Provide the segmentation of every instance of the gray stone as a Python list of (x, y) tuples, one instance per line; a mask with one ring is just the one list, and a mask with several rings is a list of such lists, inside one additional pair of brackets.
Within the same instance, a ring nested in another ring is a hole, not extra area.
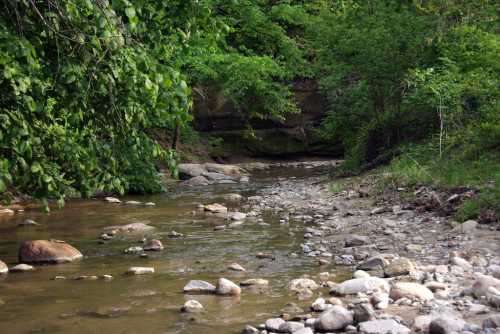
[(500, 328), (500, 313), (498, 314), (494, 314), (483, 320), (482, 327), (483, 329), (492, 328), (496, 328), (494, 329)]
[(242, 334), (259, 334), (259, 330), (256, 328), (250, 325), (246, 325), (242, 331)]
[(312, 290), (318, 289), (320, 287), (319, 286), (314, 280), (306, 278), (301, 278), (297, 279), (291, 280), (288, 286), (289, 289), (293, 291), (299, 291), (307, 289)]
[(381, 319), (379, 320), (375, 320), (359, 323), (359, 333), (362, 334), (408, 334), (411, 332), (410, 329), (394, 320), (395, 319)]
[(203, 176), (199, 175), (201, 176), (197, 176), (184, 181), (179, 184), (182, 186), (188, 187), (205, 186), (210, 184), (209, 180)]
[(314, 324), (315, 329), (320, 332), (325, 332), (342, 330), (349, 325), (353, 324), (354, 321), (352, 313), (346, 309), (337, 305), (335, 305), (322, 312), (316, 320)]
[(500, 280), (488, 275), (484, 275), (479, 273), (476, 274), (476, 279), (472, 287), (472, 291), (473, 295), (477, 298), (481, 298), (483, 296), (487, 296), (490, 294), (489, 289), (491, 287), (496, 288), (494, 289), (500, 290)]
[(291, 321), (287, 321), (279, 326), (278, 331), (281, 333), (295, 333), (299, 330), (304, 328), (305, 327), (303, 323), (299, 322)]
[(404, 258), (400, 258), (392, 261), (387, 265), (384, 268), (384, 272), (386, 277), (392, 277), (406, 275), (415, 270), (415, 266), (414, 266), (413, 262), (408, 259)]
[(292, 333), (295, 334), (314, 334), (313, 330), (311, 328), (307, 327), (300, 329)]
[(188, 282), (188, 283), (183, 289), (184, 294), (185, 293), (194, 294), (210, 294), (215, 293), (216, 289), (217, 288), (213, 285), (205, 281), (199, 280), (192, 280)]
[(280, 326), (286, 323), (282, 318), (271, 318), (266, 320), (265, 325), (266, 330), (273, 332), (279, 332), (280, 330), (279, 331)]
[(157, 239), (153, 239), (149, 240), (144, 244), (143, 249), (145, 251), (160, 251), (164, 249), (164, 247), (161, 241)]
[(350, 235), (345, 238), (345, 247), (352, 247), (364, 245), (369, 243), (370, 238), (366, 236), (362, 236), (353, 234), (354, 235)]
[(240, 282), (240, 286), (265, 286), (269, 285), (269, 281), (264, 279), (257, 278), (255, 279), (248, 279), (244, 281)]
[(204, 166), (200, 164), (190, 163), (182, 163), (177, 166), (179, 175), (180, 178), (184, 180), (199, 176), (200, 176), (204, 173), (208, 172), (208, 170)]
[(374, 320), (376, 316), (376, 314), (371, 305), (366, 303), (362, 303), (364, 304), (356, 304), (352, 310), (354, 313), (353, 318), (354, 316), (354, 321), (357, 323), (364, 322), (372, 320)]
[(237, 263), (232, 263), (232, 264), (228, 266), (228, 269), (235, 271), (245, 272), (247, 270), (239, 264)]
[(430, 323), (429, 326), (429, 334), (453, 334), (461, 332), (464, 329), (465, 323), (463, 320), (452, 316), (444, 316), (433, 319)]

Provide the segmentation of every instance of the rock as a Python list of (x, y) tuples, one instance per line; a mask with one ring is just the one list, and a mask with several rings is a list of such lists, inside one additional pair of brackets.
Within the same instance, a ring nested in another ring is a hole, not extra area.
[(242, 195), (234, 193), (235, 194), (231, 193), (223, 196), (224, 200), (230, 202), (234, 203), (238, 203), (242, 202), (244, 198)]
[(491, 293), (488, 291), (490, 287), (492, 287), (498, 290), (500, 290), (500, 280), (488, 275), (485, 275), (477, 273), (476, 275), (476, 279), (472, 287), (472, 291), (473, 295), (477, 298), (480, 298), (484, 296), (487, 296)]
[(126, 274), (133, 275), (138, 275), (151, 274), (155, 272), (155, 269), (152, 267), (130, 267), (126, 272)]
[(189, 187), (202, 186), (206, 186), (210, 184), (209, 180), (203, 176), (200, 175), (184, 181), (179, 184), (182, 186)]
[(227, 218), (229, 220), (239, 221), (243, 220), (248, 216), (244, 213), (240, 212), (229, 212)]
[(422, 315), (416, 317), (413, 322), (412, 327), (416, 332), (428, 332), (429, 326), (434, 317), (431, 315)]
[(161, 241), (157, 239), (153, 239), (149, 240), (144, 244), (143, 249), (145, 251), (160, 251), (164, 249), (164, 247)]
[(36, 226), (40, 224), (35, 221), (31, 219), (27, 219), (17, 225), (20, 226)]
[(227, 207), (217, 203), (213, 203), (215, 204), (209, 204), (204, 206), (204, 210), (211, 213), (227, 214), (228, 210)]
[(14, 210), (10, 209), (0, 209), (0, 215), (11, 215), (15, 214)]
[(246, 271), (244, 267), (243, 267), (237, 263), (231, 263), (233, 264), (229, 265), (228, 269), (235, 271), (239, 271), (244, 272)]
[(209, 172), (218, 173), (226, 175), (236, 176), (240, 176), (243, 174), (243, 170), (238, 166), (234, 165), (230, 165), (211, 163), (205, 163), (204, 165), (205, 169)]
[(280, 332), (279, 327), (280, 329), (280, 326), (286, 323), (282, 318), (271, 318), (266, 320), (265, 325), (266, 330), (270, 331), (271, 332)]
[(265, 286), (269, 285), (269, 281), (264, 279), (256, 278), (258, 279), (248, 279), (244, 281), (240, 282), (240, 286), (255, 286), (253, 285), (261, 286)]
[(345, 247), (352, 247), (364, 245), (369, 243), (369, 238), (365, 236), (363, 236), (352, 234), (354, 235), (350, 235), (345, 238)]
[(363, 322), (359, 324), (359, 333), (362, 334), (408, 334), (411, 332), (410, 329), (403, 325), (402, 325), (393, 319), (378, 319), (380, 320), (375, 320)]
[(216, 289), (216, 287), (210, 283), (200, 280), (192, 280), (188, 282), (188, 283), (183, 289), (184, 294), (185, 293), (194, 294), (210, 294), (215, 293)]
[(361, 303), (363, 304), (356, 304), (352, 310), (354, 314), (353, 317), (355, 322), (358, 323), (373, 320), (376, 318), (376, 314), (374, 310), (371, 305), (366, 303)]
[(406, 251), (415, 253), (419, 253), (423, 250), (423, 246), (419, 244), (409, 244), (405, 246)]
[(128, 254), (132, 254), (141, 253), (143, 252), (143, 247), (139, 246), (131, 246), (124, 250), (124, 253)]
[(121, 200), (117, 199), (119, 198), (111, 197), (105, 197), (104, 200), (105, 201), (109, 203), (121, 203)]
[(360, 270), (370, 271), (375, 270), (383, 270), (384, 267), (389, 264), (389, 259), (393, 256), (389, 254), (380, 254), (372, 257), (371, 257), (364, 262), (359, 265), (358, 265), (357, 269)]
[(358, 278), (345, 281), (335, 286), (330, 292), (334, 294), (341, 295), (345, 295), (361, 293), (370, 293), (376, 290), (381, 290), (387, 292), (390, 290), (389, 284), (383, 279), (376, 277), (366, 277), (364, 278)]
[(352, 313), (347, 310), (341, 306), (335, 305), (322, 312), (319, 316), (314, 323), (314, 326), (317, 331), (322, 332), (336, 331), (341, 330), (345, 328), (349, 325), (353, 324), (354, 321)]
[(353, 278), (363, 278), (370, 277), (370, 274), (362, 270), (356, 270), (353, 274)]
[(466, 323), (461, 319), (451, 316), (443, 316), (432, 320), (429, 325), (429, 334), (452, 334), (459, 333), (463, 330)]
[(246, 325), (242, 331), (242, 334), (259, 334), (259, 330), (256, 328), (252, 326), (248, 325)]
[(377, 292), (372, 295), (371, 300), (372, 304), (378, 309), (386, 309), (389, 305), (389, 294), (387, 293), (381, 292)]
[(190, 313), (195, 313), (202, 312), (204, 309), (203, 305), (199, 302), (195, 300), (189, 300), (185, 302), (181, 309), (181, 312)]
[(304, 328), (298, 330), (292, 333), (295, 334), (314, 334), (313, 330), (312, 329), (308, 327), (304, 327)]
[(496, 329), (500, 328), (500, 313), (496, 314), (494, 314), (483, 320), (482, 327), (484, 329), (492, 328)]
[(468, 234), (474, 232), (476, 229), (478, 224), (477, 221), (473, 220), (467, 220), (455, 228), (454, 231)]
[(105, 230), (109, 230), (119, 232), (142, 232), (149, 231), (154, 229), (154, 227), (143, 223), (129, 223), (131, 224), (121, 225), (117, 225), (106, 227)]
[(469, 271), (473, 269), (472, 265), (466, 260), (462, 258), (458, 257), (453, 257), (450, 259), (450, 263), (454, 265), (458, 266), (467, 271)]
[(7, 274), (9, 270), (7, 265), (2, 261), (0, 261), (0, 275), (3, 274)]
[(317, 298), (312, 304), (310, 309), (316, 312), (322, 312), (326, 310), (328, 306), (326, 303), (326, 300), (323, 298)]
[(491, 274), (490, 275), (498, 279), (500, 279), (500, 265), (491, 265), (487, 267), (487, 271)]
[(12, 272), (23, 272), (35, 270), (33, 266), (21, 263), (13, 267), (11, 267), (9, 271)]
[(31, 241), (26, 241), (21, 244), (18, 255), (20, 263), (60, 263), (71, 262), (82, 258), (84, 256), (75, 248), (63, 241), (55, 240), (35, 240)]
[(144, 205), (145, 206), (149, 207), (156, 206), (156, 203), (152, 202), (145, 202)]
[(171, 231), (166, 235), (170, 238), (181, 238), (185, 236), (181, 233), (175, 231)]
[(190, 163), (182, 163), (177, 166), (177, 167), (180, 179), (185, 180), (195, 177), (201, 176), (203, 173), (207, 173), (208, 171), (204, 166), (200, 164)]
[(228, 295), (239, 296), (241, 293), (241, 288), (233, 282), (229, 280), (224, 278), (220, 278), (217, 283), (216, 290), (216, 294), (221, 295)]
[(417, 299), (422, 301), (431, 300), (435, 298), (431, 290), (424, 286), (420, 284), (411, 282), (396, 282), (391, 288), (390, 292), (390, 296), (393, 300), (397, 300), (403, 298), (413, 299), (411, 300)]
[(268, 252), (258, 252), (256, 255), (257, 258), (262, 259), (270, 259), (274, 260), (275, 258), (275, 257), (272, 253)]
[(384, 272), (386, 277), (392, 277), (406, 275), (415, 270), (415, 266), (414, 265), (409, 259), (403, 258), (392, 260), (388, 265), (384, 266)]
[(292, 290), (293, 291), (299, 291), (307, 289), (312, 290), (318, 289), (320, 287), (319, 286), (314, 280), (306, 278), (298, 278), (300, 279), (295, 279), (291, 281), (288, 285), (288, 289)]
[(143, 203), (139, 201), (129, 200), (130, 201), (126, 201), (125, 204), (128, 205), (142, 205)]
[(295, 333), (299, 330), (304, 328), (305, 327), (303, 323), (294, 321), (287, 321), (279, 326), (278, 331), (281, 333)]

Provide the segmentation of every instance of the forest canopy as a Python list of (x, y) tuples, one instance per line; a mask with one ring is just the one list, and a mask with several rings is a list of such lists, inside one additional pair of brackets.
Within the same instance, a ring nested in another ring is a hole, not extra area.
[(6, 200), (21, 191), (42, 199), (55, 198), (62, 205), (68, 195), (91, 196), (97, 192), (156, 192), (162, 189), (156, 165), (163, 164), (174, 170), (177, 158), (174, 149), (159, 145), (152, 130), (168, 132), (189, 128), (194, 88), (208, 85), (221, 92), (246, 119), (285, 119), (289, 113), (300, 112), (291, 89), (294, 82), (305, 78), (318, 81), (321, 94), (329, 101), (326, 117), (318, 130), (326, 140), (342, 141), (349, 170), (358, 170), (364, 165), (383, 160), (402, 147), (423, 139), (436, 138), (439, 156), (467, 142), (467, 149), (460, 152), (465, 156), (477, 158), (484, 151), (498, 149), (500, 144), (499, 74), (498, 2), (486, 0), (307, 0), (174, 0), (170, 1), (138, 0), (21, 0), (2, 2), (0, 17), (0, 195)]

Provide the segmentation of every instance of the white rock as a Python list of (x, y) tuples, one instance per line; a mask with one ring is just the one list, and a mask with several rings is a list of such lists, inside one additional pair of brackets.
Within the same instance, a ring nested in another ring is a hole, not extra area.
[(434, 296), (431, 290), (424, 286), (420, 284), (411, 282), (396, 282), (391, 288), (390, 292), (390, 296), (393, 300), (397, 300), (403, 298), (413, 299), (412, 300), (416, 299), (424, 301), (427, 300), (433, 300)]
[(204, 206), (204, 210), (209, 212), (214, 213), (227, 214), (228, 210), (227, 207), (217, 203), (213, 203), (215, 204), (209, 204)]
[(117, 199), (119, 198), (111, 197), (105, 197), (104, 200), (109, 203), (121, 203), (121, 200)]
[(340, 295), (345, 295), (361, 293), (369, 293), (373, 292), (377, 290), (381, 290), (387, 292), (390, 290), (389, 284), (383, 279), (376, 277), (366, 277), (362, 278), (357, 278), (345, 281), (335, 286), (331, 291), (332, 293)]
[(154, 267), (131, 267), (127, 270), (126, 274), (136, 275), (151, 274), (155, 272), (155, 271)]
[(34, 267), (30, 265), (22, 263), (10, 268), (9, 271), (12, 272), (23, 272), (30, 271), (34, 270)]
[(293, 291), (299, 291), (307, 289), (312, 290), (318, 289), (320, 287), (319, 286), (314, 280), (306, 278), (298, 278), (300, 279), (295, 279), (291, 281), (288, 285), (288, 289), (292, 290)]
[(192, 280), (188, 282), (188, 283), (183, 289), (184, 294), (185, 293), (198, 294), (198, 293), (203, 294), (208, 294), (215, 293), (216, 287), (210, 283), (200, 280)]
[(359, 333), (362, 334), (408, 334), (411, 332), (409, 328), (400, 324), (393, 319), (378, 319), (380, 320), (375, 320), (363, 322), (359, 324)]
[(239, 296), (241, 293), (241, 288), (233, 282), (229, 280), (224, 278), (220, 278), (217, 283), (216, 288), (216, 294), (221, 295), (228, 295)]
[(350, 325), (354, 323), (353, 314), (341, 306), (335, 305), (322, 312), (316, 320), (314, 326), (317, 331), (323, 332), (336, 331), (341, 330)]
[(231, 263), (233, 264), (229, 265), (228, 269), (235, 271), (239, 271), (244, 272), (247, 270), (239, 264), (237, 263)]
[(353, 274), (353, 278), (363, 278), (370, 277), (370, 274), (363, 270), (356, 270)]

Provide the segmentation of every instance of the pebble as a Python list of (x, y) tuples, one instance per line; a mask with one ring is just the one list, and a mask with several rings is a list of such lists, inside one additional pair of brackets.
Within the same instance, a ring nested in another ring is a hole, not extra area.
[(155, 272), (155, 271), (154, 267), (130, 267), (126, 272), (126, 274), (133, 275), (138, 275), (151, 274)]

